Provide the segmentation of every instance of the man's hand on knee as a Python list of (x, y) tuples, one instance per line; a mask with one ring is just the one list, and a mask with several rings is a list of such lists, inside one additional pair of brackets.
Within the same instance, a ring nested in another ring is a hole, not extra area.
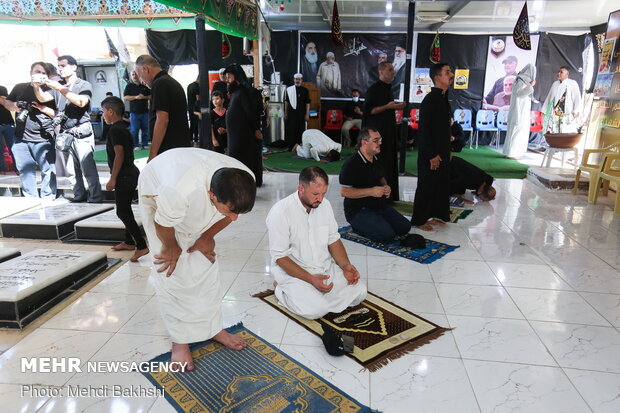
[(324, 281), (329, 279), (330, 277), (328, 275), (322, 274), (312, 274), (311, 277), (310, 283), (318, 290), (323, 293), (327, 293), (331, 291), (333, 287), (333, 282), (326, 285)]
[(360, 275), (356, 267), (351, 264), (348, 264), (342, 267), (343, 273), (343, 274), (348, 283), (348, 285), (352, 285), (357, 284), (360, 278)]
[(176, 267), (176, 264), (182, 252), (181, 248), (177, 245), (167, 247), (163, 246), (159, 254), (154, 255), (154, 264), (159, 265), (163, 265), (156, 271), (161, 273), (167, 270), (166, 275), (167, 277), (171, 276), (174, 271)]
[(216, 254), (214, 250), (215, 248), (215, 240), (211, 237), (200, 237), (188, 250), (188, 254), (193, 252), (198, 251), (204, 255), (211, 263), (214, 263)]

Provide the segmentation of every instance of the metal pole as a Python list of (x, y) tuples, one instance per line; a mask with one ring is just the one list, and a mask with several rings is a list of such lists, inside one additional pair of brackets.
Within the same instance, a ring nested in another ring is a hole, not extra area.
[[(408, 11), (406, 50), (405, 85), (403, 101), (406, 103), (403, 112), (403, 118), (408, 118), (409, 114), (407, 111), (409, 107), (410, 89), (410, 82), (412, 70), (413, 42), (414, 37), (415, 7), (415, 0), (409, 0)], [(399, 173), (405, 173), (406, 150), (409, 127), (408, 122), (402, 122), (400, 126), (401, 138), (400, 156), (399, 163)]]
[(200, 138), (200, 146), (210, 150), (211, 147), (210, 131), (209, 96), (209, 84), (207, 60), (206, 47), (207, 38), (206, 40), (205, 19), (203, 15), (198, 14), (195, 18), (196, 32), (196, 44), (199, 73), (200, 105), (202, 116), (199, 124)]

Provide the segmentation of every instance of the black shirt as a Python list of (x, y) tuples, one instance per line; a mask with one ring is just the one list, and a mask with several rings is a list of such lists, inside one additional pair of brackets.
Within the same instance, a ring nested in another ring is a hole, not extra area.
[[(16, 139), (26, 142), (43, 142), (48, 141), (54, 138), (53, 123), (53, 119), (39, 111), (38, 109), (32, 108), (29, 112), (26, 122), (17, 122), (15, 132)], [(35, 95), (33, 87), (28, 83), (20, 83), (15, 86), (7, 98), (9, 100), (13, 102), (24, 101), (29, 102), (38, 101)], [(56, 106), (54, 100), (47, 102), (41, 104), (55, 110)]]
[(181, 85), (174, 79), (165, 72), (161, 71), (154, 77), (151, 93), (151, 103), (149, 115), (149, 135), (153, 137), (157, 111), (164, 111), (168, 113), (169, 117), (169, 122), (162, 142), (158, 152), (160, 154), (169, 149), (180, 147), (187, 147), (191, 146), (191, 139), (187, 117), (187, 104), (184, 91)]
[(428, 95), (423, 100), (420, 106), (419, 115), (419, 125), (417, 142), (419, 150), (419, 156), (425, 160), (429, 160), (439, 155), (444, 162), (449, 161), (451, 146), (451, 130), (450, 123), (451, 111), (447, 96), (447, 90), (444, 94), (441, 89), (433, 87)]
[[(341, 170), (339, 177), (340, 185), (347, 187), (358, 188), (370, 188), (376, 186), (382, 186), (382, 179), (386, 176), (382, 165), (375, 156), (373, 162), (369, 162), (359, 151), (346, 160)], [(344, 199), (344, 206), (345, 216), (348, 222), (363, 208), (380, 209), (385, 209), (387, 198), (383, 197), (379, 198), (371, 196), (357, 199), (347, 198)]]
[(90, 117), (91, 105), (90, 98), (92, 98), (92, 87), (90, 83), (78, 77), (71, 86), (67, 86), (71, 92), (75, 93), (75, 94), (88, 96), (89, 100), (87, 104), (83, 107), (80, 107), (70, 102), (60, 91), (52, 90), (50, 92), (53, 96), (59, 111), (64, 112), (67, 117), (67, 119), (61, 129), (66, 130), (90, 122)]
[(305, 117), (306, 113), (306, 105), (311, 103), (308, 90), (303, 86), (295, 86), (296, 96), (296, 109), (292, 108), (289, 98), (288, 92), (285, 99), (289, 104), (289, 111), (293, 111), (297, 113), (300, 118)]
[(372, 127), (379, 131), (384, 141), (386, 138), (387, 130), (395, 129), (395, 113), (394, 109), (389, 109), (374, 115), (371, 114), (372, 109), (376, 107), (383, 106), (394, 100), (392, 92), (391, 85), (380, 80), (374, 84), (368, 89), (365, 101), (363, 120), (363, 127)]
[[(150, 96), (151, 94), (150, 89), (144, 85), (138, 84), (132, 82), (127, 85), (124, 91), (124, 96), (137, 96), (141, 94), (145, 96)], [(133, 100), (129, 102), (130, 110), (131, 113), (142, 114), (148, 112), (148, 100), (144, 99), (140, 99), (138, 100)]]
[(109, 169), (112, 170), (116, 154), (114, 150), (114, 145), (119, 145), (123, 147), (124, 155), (123, 163), (119, 172), (119, 176), (137, 173), (137, 168), (134, 164), (133, 139), (125, 121), (120, 120), (119, 121), (111, 125), (107, 133), (106, 148)]
[(348, 102), (346, 109), (345, 114), (347, 117), (351, 117), (353, 119), (361, 119), (362, 117), (363, 116), (355, 112), (355, 107), (359, 108), (363, 113), (364, 108), (364, 106), (363, 108), (364, 103), (359, 101), (355, 102), (356, 101), (350, 101), (352, 102)]
[(211, 112), (211, 116), (210, 116), (212, 127), (213, 133), (216, 139), (219, 143), (221, 148), (223, 149), (227, 147), (227, 134), (220, 134), (218, 131), (219, 128), (226, 128), (226, 108), (224, 112), (220, 117), (213, 109)]
[(488, 186), (493, 186), (494, 178), (481, 169), (459, 157), (453, 156), (450, 162), (450, 177), (452, 184), (454, 193), (462, 194), (465, 193), (466, 189), (477, 190), (484, 183)]
[(188, 111), (192, 114), (193, 114), (193, 110), (197, 101), (197, 95), (200, 95), (200, 87), (198, 82), (194, 81), (187, 86), (187, 93)]
[[(13, 125), (14, 121), (10, 111), (5, 108), (4, 105), (0, 105), (0, 125), (8, 125), (6, 124)], [(6, 87), (2, 86), (0, 86), (0, 97), (5, 97), (5, 99), (8, 95), (8, 92)]]

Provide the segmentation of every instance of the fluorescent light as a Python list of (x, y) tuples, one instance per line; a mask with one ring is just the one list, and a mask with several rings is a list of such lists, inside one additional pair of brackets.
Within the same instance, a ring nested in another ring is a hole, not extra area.
[(391, 14), (392, 10), (392, 1), (387, 1), (386, 4), (386, 14), (389, 15)]
[(384, 22), (384, 25), (389, 27), (390, 25), (391, 27), (391, 20), (390, 18), (386, 18)]

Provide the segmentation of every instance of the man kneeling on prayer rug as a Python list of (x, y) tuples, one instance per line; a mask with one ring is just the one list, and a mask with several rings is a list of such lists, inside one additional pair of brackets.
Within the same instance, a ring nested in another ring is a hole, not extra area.
[(187, 371), (194, 369), (189, 343), (212, 339), (233, 350), (241, 350), (247, 345), (243, 339), (224, 330), (221, 309), (221, 298), (218, 262), (215, 258), (215, 245), (214, 236), (225, 228), (241, 214), (249, 212), (253, 208), (256, 195), (256, 184), (251, 171), (239, 161), (219, 153), (196, 148), (175, 148), (162, 153), (149, 162), (140, 175), (139, 184), (139, 201), (143, 226), (154, 255), (154, 266), (151, 272), (162, 318), (172, 340), (172, 362), (185, 363)]
[(360, 274), (350, 261), (340, 237), (331, 205), (324, 197), (328, 189), (328, 176), (320, 167), (310, 166), (301, 171), (297, 191), (278, 202), (272, 207), (266, 220), (269, 236), (269, 245), (272, 263), (272, 270), (275, 280), (275, 294), (281, 304), (293, 313), (309, 319), (317, 319), (330, 312), (338, 313), (363, 301), (367, 292), (366, 286), (359, 282)]

